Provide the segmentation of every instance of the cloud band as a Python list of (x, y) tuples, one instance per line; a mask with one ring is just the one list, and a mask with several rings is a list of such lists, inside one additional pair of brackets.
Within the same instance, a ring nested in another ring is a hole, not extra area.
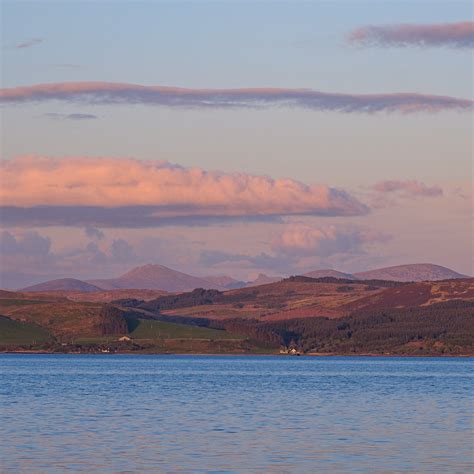
[(349, 35), (348, 40), (355, 44), (360, 44), (366, 46), (388, 46), (405, 47), (409, 46), (426, 47), (448, 47), (464, 49), (474, 47), (474, 22), (459, 22), (457, 23), (431, 24), (403, 24), (379, 26), (373, 25), (366, 26), (356, 29)]
[(436, 112), (446, 110), (471, 110), (474, 103), (470, 100), (444, 96), (413, 93), (368, 94), (329, 93), (305, 89), (274, 89), (270, 88), (250, 89), (196, 89), (101, 82), (73, 82), (69, 83), (41, 84), (32, 86), (0, 89), (0, 104), (40, 103), (50, 101), (60, 101), (84, 105), (91, 104), (138, 104), (174, 107), (205, 108), (294, 107), (313, 110), (352, 113), (398, 112), (402, 113), (425, 112)]
[(2, 220), (10, 225), (84, 225), (117, 227), (124, 226), (136, 227), (180, 223), (196, 224), (204, 219), (214, 221), (230, 219), (265, 219), (287, 215), (348, 216), (368, 213), (368, 208), (343, 190), (322, 186), (309, 186), (291, 179), (274, 179), (242, 173), (229, 174), (202, 170), (198, 168), (185, 168), (162, 161), (108, 158), (94, 158), (76, 157), (59, 159), (47, 157), (26, 156), (1, 162), (0, 169), (3, 185), (0, 191)]
[(415, 180), (407, 180), (403, 181), (399, 180), (389, 180), (376, 183), (373, 187), (374, 190), (380, 193), (400, 193), (405, 196), (438, 197), (443, 195), (443, 189), (437, 185), (429, 186), (422, 182)]

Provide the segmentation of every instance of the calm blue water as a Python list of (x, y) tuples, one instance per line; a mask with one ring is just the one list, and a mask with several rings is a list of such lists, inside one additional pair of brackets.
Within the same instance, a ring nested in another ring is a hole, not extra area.
[(356, 358), (352, 357), (317, 358), (313, 357), (140, 356), (0, 355), (0, 472), (53, 472), (76, 471), (105, 472), (473, 472), (473, 359)]

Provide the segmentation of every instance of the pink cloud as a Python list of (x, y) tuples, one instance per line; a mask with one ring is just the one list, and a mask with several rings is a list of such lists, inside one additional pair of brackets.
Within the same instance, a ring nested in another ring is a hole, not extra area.
[(452, 97), (413, 93), (369, 94), (354, 94), (321, 92), (308, 89), (279, 89), (271, 88), (249, 89), (195, 89), (100, 82), (73, 82), (71, 83), (41, 84), (32, 86), (0, 89), (0, 103), (11, 104), (31, 102), (36, 103), (55, 100), (79, 104), (136, 104), (166, 106), (171, 107), (222, 108), (269, 107), (295, 107), (307, 109), (348, 113), (373, 113), (383, 111), (389, 113), (437, 112), (444, 110), (471, 110), (474, 104), (471, 100)]
[(437, 24), (402, 24), (379, 26), (371, 25), (362, 27), (355, 30), (350, 34), (348, 38), (350, 42), (370, 46), (417, 46), (421, 47), (432, 46), (440, 47), (445, 46), (456, 48), (472, 48), (474, 45), (474, 21)]
[(329, 225), (317, 228), (306, 225), (292, 225), (287, 228), (278, 236), (272, 241), (272, 249), (279, 254), (290, 255), (327, 257), (335, 254), (359, 251), (366, 245), (387, 242), (392, 237), (384, 233), (364, 228), (351, 228)]
[(372, 188), (379, 193), (397, 193), (403, 196), (408, 197), (412, 196), (417, 197), (417, 196), (424, 197), (437, 197), (443, 195), (443, 190), (438, 186), (428, 186), (424, 183), (414, 180), (407, 180), (403, 181), (399, 180), (389, 180), (376, 183)]
[(368, 213), (368, 208), (345, 191), (321, 185), (309, 186), (291, 179), (277, 179), (240, 173), (231, 174), (192, 168), (185, 168), (162, 161), (129, 159), (73, 157), (61, 159), (37, 156), (26, 156), (0, 162), (0, 172), (3, 185), (0, 190), (0, 202), (4, 211), (3, 216), (11, 224), (19, 224), (11, 217), (12, 211), (15, 216), (30, 215), (31, 224), (41, 225), (41, 219), (54, 219), (54, 213), (69, 216), (69, 221), (60, 221), (64, 225), (110, 225), (99, 221), (108, 214), (119, 223), (126, 218), (140, 218), (140, 214), (145, 208), (149, 226), (155, 221), (173, 218), (265, 216), (298, 215), (356, 215)]

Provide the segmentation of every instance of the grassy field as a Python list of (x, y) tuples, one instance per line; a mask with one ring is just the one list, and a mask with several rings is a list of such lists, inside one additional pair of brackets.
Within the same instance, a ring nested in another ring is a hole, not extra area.
[(235, 339), (245, 339), (245, 337), (233, 334), (226, 331), (206, 328), (194, 326), (171, 323), (153, 320), (138, 320), (136, 326), (131, 331), (130, 336), (134, 339), (203, 339), (212, 340)]
[(19, 321), (14, 321), (4, 317), (0, 316), (0, 345), (32, 345), (47, 342), (51, 340), (51, 335), (45, 330), (37, 326)]
[[(188, 325), (172, 323), (154, 320), (139, 320), (130, 321), (130, 332), (129, 337), (138, 342), (143, 341), (171, 339), (184, 339), (207, 340), (242, 340), (247, 337), (229, 333), (226, 331)], [(118, 340), (119, 336), (105, 336), (103, 337), (81, 337), (74, 339), (73, 343), (84, 344), (101, 344), (114, 342)]]

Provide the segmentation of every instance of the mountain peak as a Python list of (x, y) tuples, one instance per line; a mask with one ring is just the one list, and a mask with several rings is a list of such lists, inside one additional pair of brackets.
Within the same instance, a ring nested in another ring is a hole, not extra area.
[(142, 274), (154, 272), (167, 271), (167, 270), (174, 271), (167, 267), (159, 264), (155, 264), (150, 263), (135, 267), (131, 269), (121, 276), (123, 276), (137, 274)]
[(151, 289), (155, 290), (159, 289), (171, 292), (190, 291), (197, 288), (212, 289), (225, 289), (218, 285), (213, 284), (205, 279), (190, 275), (184, 273), (159, 264), (146, 264), (134, 268), (117, 278), (112, 279), (94, 280), (90, 280), (91, 283), (107, 290), (114, 289)]

